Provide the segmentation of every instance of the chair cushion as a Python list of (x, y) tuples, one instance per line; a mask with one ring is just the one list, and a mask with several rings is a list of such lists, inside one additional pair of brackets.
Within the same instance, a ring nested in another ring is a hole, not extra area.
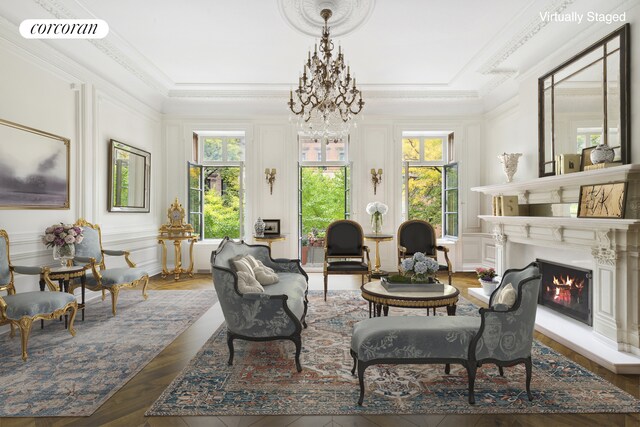
[[(148, 275), (145, 270), (138, 268), (131, 268), (126, 267), (122, 268), (112, 268), (103, 270), (100, 272), (102, 276), (102, 286), (106, 287), (110, 287), (114, 285), (129, 283), (142, 278), (143, 276)], [(88, 273), (86, 278), (87, 286), (95, 286), (97, 282), (92, 273)]]
[(288, 295), (287, 305), (297, 318), (300, 319), (304, 312), (304, 296), (307, 289), (307, 282), (302, 274), (278, 272), (279, 279), (278, 283), (264, 287), (264, 293), (270, 295)]
[(263, 293), (264, 289), (257, 279), (248, 273), (243, 271), (237, 272), (238, 280), (238, 290), (241, 294), (252, 293)]
[(339, 272), (358, 271), (364, 271), (364, 272), (368, 271), (368, 265), (365, 263), (357, 261), (334, 261), (328, 263), (327, 267), (327, 271)]
[(515, 304), (516, 298), (516, 292), (512, 284), (508, 283), (500, 288), (497, 292), (492, 301), (492, 306), (495, 304), (504, 305), (510, 308)]
[(359, 361), (368, 361), (376, 359), (440, 358), (450, 358), (466, 359), (468, 355), (469, 344), (472, 338), (480, 328), (481, 318), (470, 316), (393, 316), (368, 319), (359, 322), (354, 326), (350, 349), (357, 353)]
[(49, 314), (62, 308), (69, 303), (75, 300), (75, 297), (71, 294), (63, 292), (48, 292), (33, 291), (10, 295), (2, 296), (7, 305), (6, 314), (8, 319), (17, 320), (23, 317), (32, 317), (41, 314)]

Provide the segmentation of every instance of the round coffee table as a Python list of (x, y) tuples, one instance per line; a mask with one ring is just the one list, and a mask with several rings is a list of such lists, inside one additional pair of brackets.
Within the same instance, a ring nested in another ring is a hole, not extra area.
[(379, 317), (383, 312), (386, 317), (390, 307), (419, 308), (427, 308), (427, 314), (430, 308), (435, 312), (436, 307), (446, 307), (448, 315), (453, 316), (456, 311), (456, 304), (459, 298), (459, 290), (453, 286), (445, 284), (443, 291), (431, 292), (420, 292), (390, 291), (384, 288), (380, 281), (373, 281), (365, 284), (361, 286), (362, 297), (369, 302), (369, 317)]

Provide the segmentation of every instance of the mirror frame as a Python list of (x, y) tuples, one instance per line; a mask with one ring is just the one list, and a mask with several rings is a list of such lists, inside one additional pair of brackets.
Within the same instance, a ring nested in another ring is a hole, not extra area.
[[(597, 49), (602, 48), (606, 49), (606, 43), (619, 36), (620, 65), (619, 63), (620, 77), (619, 83), (620, 89), (620, 136), (621, 164), (630, 164), (630, 133), (631, 129), (630, 114), (630, 65), (629, 32), (630, 24), (627, 23), (597, 42), (572, 57), (538, 79), (538, 123), (539, 177), (556, 175), (556, 166), (554, 162), (551, 172), (545, 174), (545, 151), (544, 82), (547, 78), (552, 77), (552, 88), (554, 85), (553, 76), (575, 62)], [(604, 108), (604, 131), (608, 133), (607, 120), (606, 72), (603, 77), (605, 82), (603, 98)], [(553, 109), (554, 99), (552, 89), (551, 96), (551, 125), (554, 126), (554, 113)], [(555, 133), (552, 133), (552, 148), (551, 159), (555, 158)]]
[[(146, 213), (150, 212), (150, 167), (151, 153), (131, 146), (113, 139), (110, 142), (108, 169), (108, 212), (142, 212)], [(143, 157), (145, 161), (144, 170), (144, 185), (143, 206), (139, 207), (118, 206), (114, 206), (113, 201), (114, 197), (113, 178), (113, 171), (116, 160), (116, 150), (122, 150)]]

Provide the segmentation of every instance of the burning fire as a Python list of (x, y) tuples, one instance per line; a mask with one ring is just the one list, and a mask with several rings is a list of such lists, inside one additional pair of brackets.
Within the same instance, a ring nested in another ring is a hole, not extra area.
[(581, 299), (583, 290), (585, 286), (584, 284), (584, 280), (577, 280), (576, 278), (568, 276), (564, 277), (560, 276), (558, 277), (554, 276), (552, 285), (546, 285), (546, 292), (553, 295), (553, 301), (561, 305), (569, 306), (573, 303), (579, 303)]

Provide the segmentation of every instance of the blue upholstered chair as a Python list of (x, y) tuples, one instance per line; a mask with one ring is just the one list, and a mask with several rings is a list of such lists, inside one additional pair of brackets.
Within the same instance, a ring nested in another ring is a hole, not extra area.
[(421, 252), (437, 261), (437, 253), (442, 251), (446, 263), (439, 266), (439, 271), (446, 271), (448, 276), (448, 284), (452, 285), (452, 267), (448, 255), (449, 249), (443, 246), (437, 245), (437, 238), (433, 226), (427, 222), (422, 220), (409, 220), (402, 223), (398, 229), (397, 235), (398, 267), (404, 258), (411, 257), (417, 252)]
[(27, 346), (32, 324), (36, 320), (41, 319), (48, 320), (56, 318), (68, 312), (70, 313), (70, 321), (68, 327), (70, 334), (75, 337), (74, 322), (78, 305), (74, 296), (68, 293), (60, 292), (45, 292), (37, 291), (16, 293), (14, 282), (14, 272), (23, 274), (38, 275), (43, 274), (50, 288), (54, 286), (48, 278), (48, 268), (15, 266), (11, 264), (9, 252), (9, 239), (5, 230), (0, 230), (0, 291), (8, 294), (0, 297), (0, 324), (10, 324), (11, 330), (11, 337), (15, 336), (15, 327), (19, 328), (21, 333), (22, 353), (23, 360), (27, 361)]
[[(238, 339), (253, 341), (290, 340), (296, 345), (295, 361), (297, 372), (301, 371), (300, 357), (301, 349), (301, 329), (306, 326), (305, 320), (307, 309), (308, 276), (301, 266), (299, 260), (279, 259), (271, 259), (268, 246), (260, 245), (248, 245), (242, 241), (236, 242), (225, 237), (211, 257), (213, 281), (227, 326), (227, 341), (230, 353), (228, 364), (232, 365), (234, 354), (233, 340)], [(264, 293), (240, 293), (238, 286), (238, 276), (231, 260), (242, 255), (251, 255), (276, 272), (279, 280), (276, 284), (264, 285)]]
[[(445, 373), (449, 374), (450, 364), (460, 364), (466, 368), (468, 375), (469, 403), (475, 403), (474, 388), (477, 368), (484, 364), (496, 364), (503, 376), (503, 367), (524, 363), (526, 372), (526, 389), (529, 399), (532, 400), (530, 385), (532, 373), (531, 353), (540, 280), (538, 265), (534, 262), (522, 269), (511, 269), (506, 271), (499, 286), (491, 296), (489, 308), (479, 310), (480, 317), (472, 316), (438, 316), (434, 317), (418, 316), (397, 316), (367, 319), (357, 323), (354, 327), (351, 344), (351, 354), (354, 360), (353, 374), (357, 368), (361, 393), (357, 404), (363, 403), (365, 389), (364, 374), (368, 366), (379, 364), (445, 364)], [(511, 283), (516, 293), (515, 303), (511, 307), (493, 302), (500, 289)]]
[[(86, 287), (94, 291), (101, 290), (103, 301), (105, 297), (105, 290), (110, 291), (112, 302), (112, 313), (116, 316), (116, 305), (120, 289), (134, 287), (142, 283), (142, 294), (145, 300), (148, 296), (146, 291), (150, 275), (144, 270), (139, 268), (130, 260), (128, 251), (118, 250), (107, 250), (102, 248), (101, 231), (99, 225), (90, 223), (83, 219), (79, 219), (74, 225), (82, 228), (84, 238), (82, 242), (75, 244), (74, 264), (89, 264), (92, 273), (87, 274)], [(124, 256), (125, 260), (129, 267), (113, 268), (106, 268), (105, 261), (105, 255), (112, 256)], [(72, 287), (69, 292), (74, 292)]]
[(331, 223), (326, 230), (325, 243), (325, 248), (323, 272), (324, 280), (324, 300), (326, 301), (328, 286), (328, 275), (361, 275), (363, 286), (366, 275), (367, 281), (371, 281), (371, 275), (370, 250), (364, 243), (364, 233), (362, 227), (357, 222), (350, 220), (338, 220)]

